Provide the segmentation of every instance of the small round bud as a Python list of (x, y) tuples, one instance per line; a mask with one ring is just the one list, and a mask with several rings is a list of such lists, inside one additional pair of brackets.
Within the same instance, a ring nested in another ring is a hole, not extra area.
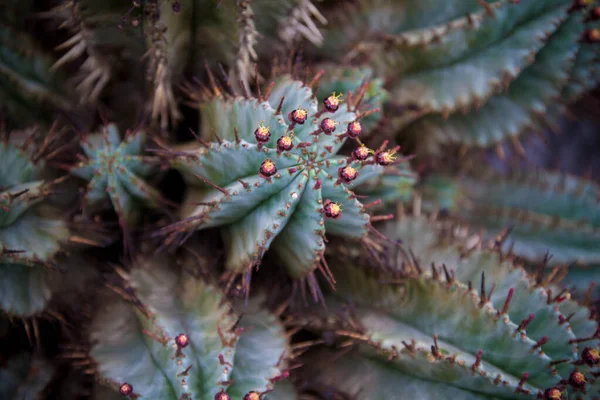
[(599, 350), (595, 348), (585, 347), (582, 352), (582, 358), (585, 363), (586, 364), (591, 367), (592, 367), (600, 362), (600, 355)]
[(259, 393), (255, 392), (256, 391), (252, 391), (250, 392), (244, 396), (243, 400), (260, 400), (260, 396)]
[(380, 165), (385, 166), (392, 164), (395, 160), (396, 159), (395, 152), (393, 151), (385, 151), (383, 152), (377, 153), (375, 158), (377, 163)]
[(589, 29), (584, 32), (584, 40), (589, 43), (595, 43), (600, 42), (600, 29), (595, 28), (597, 29)]
[(231, 400), (229, 395), (222, 390), (216, 394), (214, 398), (214, 400)]
[(557, 388), (551, 388), (544, 391), (544, 399), (547, 400), (562, 400), (562, 392)]
[(176, 13), (179, 13), (181, 10), (181, 3), (177, 0), (175, 0), (172, 4), (172, 11)]
[(292, 137), (288, 136), (281, 136), (277, 141), (277, 148), (278, 152), (289, 151), (294, 148)]
[(342, 214), (342, 208), (340, 204), (339, 203), (335, 203), (330, 200), (326, 200), (324, 203), (323, 210), (324, 214), (327, 218), (336, 219), (340, 218)]
[(352, 158), (355, 160), (362, 161), (366, 160), (369, 156), (371, 152), (371, 150), (367, 148), (363, 143), (362, 145), (354, 149), (352, 153)]
[(261, 144), (267, 143), (270, 139), (271, 135), (270, 131), (270, 127), (265, 127), (262, 123), (259, 127), (255, 130), (254, 135), (258, 143)]
[(276, 174), (277, 173), (277, 169), (275, 163), (270, 159), (266, 159), (261, 165), (259, 172), (260, 175), (266, 178), (270, 177)]
[(359, 174), (357, 170), (354, 168), (350, 166), (345, 166), (347, 167), (342, 167), (338, 169), (338, 175), (340, 179), (346, 183), (350, 183), (351, 182), (357, 178)]
[(187, 347), (189, 343), (189, 339), (187, 335), (183, 334), (178, 334), (180, 335), (176, 336), (175, 341), (177, 345), (179, 348), (183, 348)]
[(347, 129), (346, 134), (351, 138), (355, 138), (359, 136), (362, 131), (362, 126), (359, 121), (354, 121), (349, 123)]
[(120, 386), (119, 390), (120, 394), (124, 396), (128, 396), (132, 394), (133, 392), (133, 386), (128, 383), (124, 383)]
[(321, 129), (325, 134), (330, 135), (331, 133), (335, 131), (337, 125), (335, 121), (329, 118), (326, 118), (321, 121), (320, 126)]
[(568, 383), (575, 388), (584, 388), (587, 382), (586, 378), (584, 374), (578, 371), (573, 371), (569, 376)]
[(304, 109), (301, 108), (291, 111), (288, 117), (293, 122), (301, 125), (304, 124), (308, 116), (308, 111)]
[(333, 94), (326, 98), (323, 102), (324, 105), (327, 111), (332, 112), (336, 112), (338, 109), (341, 102), (342, 102), (341, 97), (343, 96), (342, 94), (336, 95), (335, 92)]

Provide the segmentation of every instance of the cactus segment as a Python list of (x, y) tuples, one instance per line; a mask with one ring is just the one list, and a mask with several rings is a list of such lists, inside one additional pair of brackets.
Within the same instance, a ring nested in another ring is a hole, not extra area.
[(158, 166), (158, 158), (143, 155), (143, 146), (146, 137), (143, 131), (132, 132), (122, 142), (117, 127), (113, 124), (109, 124), (105, 128), (103, 133), (99, 133), (88, 136), (82, 144), (86, 159), (78, 163), (71, 169), (70, 173), (89, 182), (85, 198), (86, 205), (90, 207), (97, 207), (102, 201), (109, 200), (117, 214), (122, 227), (132, 223), (139, 215), (136, 205), (140, 203), (145, 205), (154, 206), (159, 205), (161, 198), (160, 193), (143, 180)]
[(574, 262), (585, 263), (597, 263), (600, 259), (598, 252), (598, 235), (595, 231), (599, 223), (597, 200), (600, 190), (597, 185), (590, 181), (572, 176), (545, 171), (523, 171), (506, 178), (492, 172), (484, 172), (454, 180), (441, 176), (429, 177), (424, 181), (423, 188), (426, 207), (445, 208), (454, 217), (475, 228), (483, 228), (491, 235), (501, 234), (505, 229), (510, 229), (508, 237), (504, 242), (504, 250), (510, 249), (514, 254), (534, 262), (542, 260), (547, 253), (551, 255), (550, 265), (554, 265)]
[(48, 280), (52, 259), (59, 252), (61, 243), (68, 240), (69, 232), (64, 222), (57, 216), (55, 212), (43, 203), (51, 192), (51, 185), (41, 180), (41, 172), (44, 167), (42, 162), (33, 163), (24, 150), (6, 141), (0, 144), (0, 272), (3, 289), (0, 293), (0, 307), (11, 314), (25, 316), (33, 315), (42, 311), (52, 294)]
[(443, 143), (458, 142), (480, 146), (487, 146), (501, 141), (510, 136), (515, 137), (534, 125), (536, 115), (546, 112), (549, 102), (559, 97), (562, 89), (569, 79), (569, 69), (576, 55), (577, 49), (571, 44), (578, 39), (583, 29), (579, 16), (570, 16), (550, 38), (548, 44), (536, 55), (536, 62), (524, 70), (514, 82), (510, 85), (506, 94), (501, 94), (491, 97), (486, 104), (466, 115), (452, 114), (447, 120), (439, 115), (426, 116), (418, 120), (407, 128), (408, 134), (419, 132), (421, 134), (425, 131), (435, 137), (434, 141)]
[[(233, 398), (239, 398), (251, 390), (263, 392), (272, 388), (270, 380), (281, 374), (281, 370), (277, 367), (287, 346), (287, 340), (275, 317), (264, 311), (243, 317), (238, 329), (235, 316), (226, 304), (222, 305), (222, 296), (217, 289), (184, 272), (179, 275), (164, 264), (164, 260), (158, 260), (134, 269), (131, 274), (130, 283), (140, 301), (138, 307), (121, 302), (109, 306), (95, 319), (91, 333), (94, 346), (90, 354), (98, 364), (99, 371), (109, 384), (119, 387), (126, 383), (131, 385), (134, 394), (143, 398), (156, 398), (177, 400), (183, 398), (213, 399), (217, 393), (231, 391)], [(180, 334), (186, 334), (186, 345), (181, 347), (175, 339)]]
[[(538, 398), (551, 388), (559, 388), (567, 396), (574, 395), (579, 390), (571, 385), (575, 371), (581, 371), (589, 381), (584, 387), (588, 394), (596, 393), (596, 377), (584, 364), (585, 354), (599, 342), (594, 336), (598, 324), (589, 318), (589, 310), (570, 299), (569, 294), (550, 287), (537, 286), (523, 270), (497, 252), (466, 247), (465, 235), (450, 225), (426, 217), (404, 216), (397, 222), (390, 222), (384, 231), (391, 240), (401, 240), (411, 255), (409, 259), (391, 257), (391, 271), (375, 273), (355, 266), (355, 261), (330, 263), (337, 280), (336, 291), (326, 304), (348, 318), (346, 329), (335, 331), (341, 340), (355, 340), (355, 349), (325, 366), (313, 357), (323, 357), (324, 353), (318, 351), (307, 359), (322, 367), (312, 371), (313, 379), (322, 384), (337, 387), (359, 399), (379, 398), (399, 382), (422, 387), (425, 399), (439, 393), (454, 392), (465, 398)], [(326, 319), (320, 322), (307, 322), (314, 329), (332, 332), (331, 322)], [(343, 378), (343, 382), (357, 382), (341, 388), (334, 380)], [(353, 305), (344, 313), (342, 306), (349, 300)]]
[[(354, 129), (352, 135), (360, 135), (362, 127), (352, 124), (362, 116), (354, 110), (358, 105), (330, 93), (320, 104), (308, 86), (285, 75), (268, 89), (268, 101), (251, 98), (230, 98), (218, 96), (202, 105), (203, 119), (200, 145), (196, 148), (174, 149), (171, 164), (181, 172), (190, 187), (182, 210), (183, 220), (161, 231), (173, 238), (177, 235), (183, 237), (197, 229), (221, 226), (227, 250), (227, 269), (237, 274), (245, 274), (247, 285), (252, 267), (259, 264), (265, 252), (271, 247), (280, 257), (293, 278), (314, 280), (311, 273), (322, 266), (325, 231), (352, 238), (362, 239), (369, 233), (370, 217), (350, 188), (354, 182), (364, 182), (360, 175), (364, 172), (370, 178), (399, 172), (394, 165), (384, 168), (377, 164), (376, 151), (367, 151), (369, 157), (361, 161), (335, 155), (349, 137), (345, 129)], [(335, 218), (323, 218), (326, 201), (341, 205), (344, 211)], [(405, 160), (393, 157), (388, 160), (394, 164)], [(282, 137), (291, 145), (282, 149)], [(378, 151), (383, 153), (387, 142)]]

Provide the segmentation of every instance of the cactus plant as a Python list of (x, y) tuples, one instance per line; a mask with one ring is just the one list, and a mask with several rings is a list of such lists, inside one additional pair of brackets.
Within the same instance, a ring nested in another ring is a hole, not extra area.
[(146, 134), (141, 128), (132, 132), (128, 131), (122, 140), (116, 124), (107, 124), (100, 133), (91, 134), (83, 139), (82, 146), (86, 157), (70, 169), (70, 173), (85, 180), (89, 181), (84, 202), (89, 207), (96, 207), (108, 199), (117, 214), (121, 226), (124, 230), (139, 217), (139, 205), (157, 206), (161, 198), (160, 193), (143, 180), (156, 170), (159, 162), (159, 158), (144, 155), (144, 145), (146, 141)]
[(275, 314), (257, 308), (254, 299), (249, 309), (243, 309), (244, 315), (239, 317), (227, 303), (220, 290), (185, 271), (178, 273), (169, 261), (159, 260), (141, 261), (131, 272), (126, 283), (127, 291), (135, 295), (127, 302), (121, 300), (108, 303), (92, 324), (91, 331), (93, 346), (90, 355), (97, 364), (97, 368), (106, 383), (129, 398), (192, 399), (240, 399), (251, 392), (262, 394), (272, 389), (274, 383), (284, 374), (288, 343), (286, 335)]
[[(11, 139), (7, 136), (0, 146), (0, 272), (1, 278), (0, 307), (10, 313), (23, 316), (35, 314), (43, 310), (51, 295), (47, 280), (53, 257), (59, 252), (61, 243), (68, 239), (69, 232), (65, 223), (56, 211), (44, 204), (51, 191), (51, 182), (43, 181), (44, 162), (30, 155), (31, 149), (26, 142), (20, 146), (15, 143), (18, 139)], [(14, 136), (19, 136), (15, 131)]]
[(597, 21), (587, 18), (596, 3), (592, 1), (576, 7), (571, 0), (475, 1), (454, 0), (441, 9), (436, 2), (427, 2), (417, 5), (402, 1), (363, 1), (354, 9), (338, 16), (339, 22), (325, 34), (324, 56), (340, 57), (351, 48), (348, 58), (369, 61), (380, 74), (389, 74), (391, 103), (407, 111), (396, 120), (403, 127), (402, 136), (416, 136), (424, 150), (433, 151), (443, 144), (455, 143), (485, 147), (511, 139), (518, 147), (518, 136), (548, 120), (552, 122), (565, 107), (556, 100), (567, 102), (575, 100), (584, 92), (594, 87), (600, 78), (594, 61), (597, 56), (597, 45), (587, 37), (598, 28)]
[[(299, 323), (309, 323), (312, 329), (323, 330), (345, 342), (352, 341), (356, 349), (336, 357), (329, 350), (318, 351), (310, 357), (311, 376), (326, 387), (332, 387), (357, 399), (409, 398), (416, 392), (424, 399), (452, 396), (475, 399), (490, 398), (545, 398), (549, 399), (594, 398), (599, 390), (595, 370), (598, 343), (596, 322), (590, 318), (590, 311), (574, 302), (566, 291), (558, 291), (556, 287), (536, 284), (524, 271), (499, 252), (471, 247), (453, 227), (422, 215), (404, 216), (384, 230), (392, 239), (401, 239), (411, 255), (407, 258), (393, 255), (389, 259), (391, 271), (379, 273), (359, 268), (355, 260), (342, 259), (331, 263), (333, 271), (341, 271), (335, 294), (328, 303), (334, 310), (342, 310), (346, 300), (352, 303), (340, 314), (331, 314), (319, 320), (299, 319)], [(341, 324), (338, 315), (345, 316)]]
[(549, 265), (580, 263), (598, 263), (600, 255), (598, 251), (597, 224), (598, 208), (597, 201), (600, 191), (598, 185), (591, 181), (569, 175), (541, 170), (513, 171), (507, 178), (492, 171), (480, 171), (474, 174), (464, 175), (453, 178), (441, 175), (434, 175), (424, 178), (422, 190), (426, 207), (430, 209), (444, 209), (453, 217), (474, 228), (482, 228), (491, 236), (509, 234), (503, 244), (505, 250), (533, 262), (540, 261), (548, 254), (552, 255)]
[(290, 276), (296, 279), (305, 279), (311, 285), (314, 297), (318, 296), (313, 272), (318, 268), (328, 276), (324, 259), (325, 233), (364, 240), (372, 229), (371, 222), (382, 217), (371, 217), (351, 189), (358, 185), (386, 174), (397, 175), (393, 164), (401, 161), (394, 154), (397, 149), (386, 150), (384, 145), (375, 152), (361, 146), (349, 157), (335, 155), (348, 137), (356, 138), (362, 130), (359, 120), (369, 113), (357, 114), (351, 98), (340, 104), (339, 95), (333, 94), (324, 99), (324, 107), (318, 112), (317, 101), (309, 87), (286, 76), (278, 80), (266, 96), (256, 99), (216, 97), (202, 106), (203, 120), (202, 137), (217, 140), (171, 154), (173, 167), (182, 172), (191, 187), (182, 212), (184, 219), (160, 231), (172, 240), (195, 230), (224, 225), (223, 235), (227, 253), (226, 267), (235, 274), (244, 274), (244, 282), (249, 285), (251, 268), (259, 264), (265, 252), (271, 248), (279, 255)]

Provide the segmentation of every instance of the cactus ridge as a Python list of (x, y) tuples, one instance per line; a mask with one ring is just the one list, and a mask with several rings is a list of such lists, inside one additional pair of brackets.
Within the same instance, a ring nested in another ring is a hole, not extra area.
[(423, 190), (428, 208), (438, 207), (447, 209), (452, 216), (475, 228), (483, 228), (491, 235), (504, 235), (503, 249), (533, 262), (541, 261), (548, 252), (552, 257), (549, 261), (550, 266), (571, 262), (588, 263), (598, 263), (597, 245), (598, 239), (598, 209), (597, 202), (600, 195), (600, 188), (594, 182), (581, 178), (556, 172), (540, 170), (512, 171), (509, 176), (505, 177), (491, 171), (482, 171), (462, 177), (459, 181), (452, 182), (441, 176), (426, 178), (423, 183)]
[[(190, 188), (182, 213), (184, 219), (160, 231), (161, 235), (168, 234), (171, 242), (185, 240), (194, 230), (222, 226), (227, 254), (226, 267), (235, 274), (244, 274), (245, 287), (249, 285), (251, 267), (259, 264), (266, 251), (270, 248), (281, 257), (290, 276), (308, 282), (315, 298), (320, 297), (313, 272), (319, 268), (333, 285), (324, 257), (325, 232), (363, 240), (372, 229), (370, 216), (353, 191), (356, 187), (379, 176), (398, 175), (395, 164), (404, 160), (395, 158), (395, 150), (385, 150), (386, 143), (362, 161), (336, 154), (347, 139), (351, 128), (358, 121), (370, 113), (355, 111), (366, 89), (364, 85), (346, 101), (319, 110), (317, 100), (309, 86), (285, 76), (273, 84), (265, 98), (228, 98), (219, 96), (203, 104), (202, 144), (198, 148), (174, 150), (172, 165), (183, 174)], [(327, 215), (330, 204), (341, 207), (341, 215)], [(384, 167), (378, 156), (386, 158)], [(330, 96), (323, 100), (339, 101)]]
[(134, 295), (128, 302), (120, 301), (104, 309), (95, 320), (91, 331), (94, 344), (90, 354), (106, 384), (118, 390), (126, 384), (132, 387), (131, 398), (190, 399), (214, 399), (217, 393), (228, 393), (231, 398), (241, 398), (249, 392), (268, 393), (273, 387), (273, 383), (284, 371), (285, 363), (284, 356), (287, 351), (287, 337), (275, 315), (263, 310), (257, 310), (255, 298), (243, 317), (238, 317), (217, 288), (185, 272), (178, 274), (172, 265), (162, 259), (150, 261), (140, 261), (127, 277), (126, 285)]
[(11, 314), (27, 316), (42, 311), (51, 295), (51, 290), (47, 282), (49, 270), (54, 268), (53, 258), (59, 251), (62, 243), (67, 241), (69, 232), (64, 221), (55, 215), (54, 211), (43, 203), (51, 193), (53, 182), (44, 181), (41, 172), (45, 166), (42, 160), (34, 163), (25, 146), (17, 146), (8, 138), (0, 144), (0, 272), (1, 278), (0, 307)]
[[(588, 380), (582, 393), (594, 397), (598, 389), (595, 366), (589, 367), (584, 362), (584, 351), (598, 345), (597, 324), (590, 316), (589, 310), (570, 299), (569, 293), (552, 285), (544, 286), (538, 285), (508, 257), (494, 250), (480, 249), (481, 237), (469, 237), (449, 224), (421, 216), (404, 215), (398, 222), (390, 223), (384, 231), (391, 239), (402, 239), (410, 254), (408, 259), (391, 257), (390, 266), (394, 272), (368, 271), (355, 267), (356, 261), (331, 262), (333, 272), (343, 268), (347, 274), (339, 274), (335, 298), (329, 297), (328, 305), (338, 311), (347, 299), (353, 304), (345, 313), (345, 327), (340, 330), (338, 321), (329, 317), (318, 322), (298, 321), (318, 330), (333, 331), (340, 339), (354, 341), (356, 350), (315, 372), (322, 383), (331, 385), (339, 379), (350, 382), (348, 393), (357, 395), (359, 399), (373, 399), (390, 393), (398, 381), (409, 386), (418, 384), (421, 398), (433, 398), (449, 391), (459, 393), (467, 398), (540, 398), (547, 389), (558, 388), (564, 396), (575, 395), (579, 391), (567, 382), (574, 371), (582, 372)], [(311, 360), (318, 363), (318, 357), (327, 357), (327, 351), (318, 351)]]

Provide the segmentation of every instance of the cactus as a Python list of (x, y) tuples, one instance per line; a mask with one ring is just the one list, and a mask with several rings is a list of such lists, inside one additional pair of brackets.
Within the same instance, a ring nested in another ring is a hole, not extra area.
[(54, 372), (52, 366), (45, 360), (38, 356), (34, 356), (28, 353), (22, 353), (9, 359), (5, 365), (0, 366), (0, 397), (4, 399), (34, 400), (39, 398), (50, 381)]
[(45, 122), (51, 122), (50, 111), (54, 108), (71, 109), (71, 102), (64, 88), (62, 79), (51, 71), (52, 59), (40, 47), (30, 35), (17, 31), (12, 27), (0, 21), (0, 104), (5, 107), (18, 126), (24, 127), (23, 120), (36, 120), (40, 123)]
[(159, 162), (159, 158), (144, 155), (144, 145), (147, 137), (143, 130), (128, 132), (122, 140), (117, 127), (114, 123), (103, 127), (103, 132), (90, 135), (84, 138), (82, 145), (85, 154), (85, 158), (70, 169), (70, 173), (89, 182), (84, 201), (87, 207), (96, 207), (104, 201), (109, 200), (118, 217), (120, 224), (124, 231), (139, 218), (139, 205), (154, 206), (159, 205), (161, 198), (160, 193), (143, 180), (157, 168)]
[(541, 170), (515, 171), (507, 178), (490, 171), (453, 178), (441, 175), (434, 175), (424, 178), (422, 189), (426, 208), (444, 209), (452, 216), (472, 227), (485, 229), (490, 236), (495, 235), (506, 236), (503, 240), (503, 249), (532, 262), (541, 261), (547, 254), (551, 254), (550, 265), (574, 263), (598, 263), (600, 259), (598, 251), (598, 209), (597, 200), (600, 194), (600, 188), (594, 182), (573, 176)]
[[(69, 232), (65, 223), (54, 210), (48, 207), (44, 202), (50, 194), (52, 183), (43, 180), (44, 161), (37, 160), (38, 155), (30, 156), (31, 149), (26, 142), (20, 146), (7, 137), (0, 145), (0, 273), (1, 277), (0, 308), (12, 314), (26, 316), (41, 312), (52, 294), (47, 280), (53, 259), (60, 249), (61, 243), (68, 239)], [(15, 132), (13, 136), (20, 135)]]
[(173, 167), (182, 172), (190, 186), (182, 213), (184, 219), (162, 230), (161, 234), (169, 234), (169, 241), (198, 229), (222, 226), (227, 254), (226, 267), (235, 274), (244, 274), (244, 281), (248, 286), (252, 267), (259, 264), (265, 252), (271, 248), (282, 260), (289, 275), (295, 279), (307, 280), (316, 298), (318, 294), (313, 271), (318, 268), (327, 274), (323, 253), (325, 246), (325, 232), (361, 240), (368, 244), (366, 237), (372, 229), (371, 222), (383, 217), (371, 217), (351, 189), (362, 183), (388, 174), (398, 176), (394, 163), (403, 161), (394, 155), (397, 149), (385, 150), (385, 144), (375, 151), (360, 146), (351, 157), (335, 155), (349, 136), (356, 139), (362, 129), (359, 120), (369, 112), (357, 114), (351, 98), (340, 104), (339, 94), (332, 94), (324, 100), (324, 108), (319, 112), (311, 88), (286, 76), (278, 80), (265, 98), (255, 99), (217, 97), (202, 106), (203, 119), (202, 136), (206, 139), (213, 137), (216, 141), (171, 154)]
[[(395, 223), (390, 223), (384, 231), (391, 239), (401, 239), (410, 257), (390, 256), (389, 266), (392, 271), (378, 273), (359, 268), (352, 256), (331, 263), (333, 271), (340, 271), (335, 294), (328, 302), (334, 313), (319, 320), (299, 319), (300, 324), (308, 324), (313, 329), (332, 333), (346, 348), (353, 341), (354, 350), (335, 357), (330, 350), (317, 351), (304, 362), (311, 362), (310, 376), (326, 387), (332, 387), (357, 399), (407, 398), (417, 393), (424, 399), (452, 396), (476, 399), (488, 398), (535, 399), (596, 398), (599, 389), (595, 371), (598, 343), (597, 324), (590, 316), (589, 310), (570, 299), (568, 292), (538, 284), (508, 258), (500, 252), (467, 247), (472, 238), (466, 241), (453, 227), (425, 216), (405, 216)], [(343, 313), (335, 314), (346, 300), (352, 303)], [(336, 314), (346, 316), (341, 322)]]
[[(187, 272), (178, 273), (169, 261), (160, 259), (152, 261), (140, 261), (127, 277), (127, 291), (135, 295), (127, 302), (121, 300), (108, 303), (92, 324), (91, 331), (93, 347), (90, 353), (105, 383), (131, 398), (190, 399), (241, 399), (252, 391), (262, 394), (272, 389), (274, 382), (281, 378), (285, 370), (285, 357), (288, 352), (288, 339), (275, 314), (259, 309), (254, 299), (241, 317), (237, 316), (218, 289)], [(230, 397), (217, 397), (226, 394)]]
[(358, 9), (345, 12), (325, 37), (325, 43), (321, 55), (337, 57), (352, 49), (346, 59), (366, 60), (375, 67), (379, 75), (390, 75), (390, 102), (395, 106), (405, 108), (405, 113), (395, 116), (402, 129), (401, 137), (415, 136), (425, 151), (436, 151), (440, 145), (453, 143), (485, 147), (511, 139), (518, 147), (518, 136), (532, 129), (537, 129), (548, 119), (551, 123), (564, 108), (560, 103), (574, 101), (582, 94), (596, 85), (600, 77), (596, 65), (597, 45), (588, 38), (598, 26), (597, 22), (586, 17), (596, 4), (592, 0), (582, 7), (572, 7), (572, 0), (474, 1), (453, 0), (441, 10), (437, 2), (426, 2), (416, 6), (410, 2), (368, 1), (359, 2)]

